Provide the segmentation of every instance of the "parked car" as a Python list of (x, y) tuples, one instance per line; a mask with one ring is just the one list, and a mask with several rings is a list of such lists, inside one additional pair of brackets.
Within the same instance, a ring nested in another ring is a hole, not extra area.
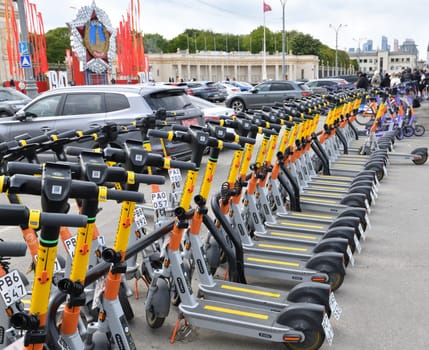
[(226, 106), (232, 108), (238, 112), (245, 111), (251, 109), (260, 109), (264, 106), (272, 106), (276, 103), (285, 101), (289, 99), (305, 97), (312, 94), (308, 91), (301, 89), (298, 84), (292, 81), (280, 80), (273, 80), (261, 83), (246, 92), (242, 92), (238, 94), (232, 95), (225, 101)]
[(197, 97), (189, 96), (192, 104), (200, 109), (203, 115), (204, 121), (211, 120), (218, 120), (220, 116), (231, 116), (235, 113), (234, 109), (225, 107), (225, 106), (215, 104)]
[(339, 78), (327, 78), (323, 79), (319, 79), (311, 80), (306, 83), (307, 86), (311, 88), (320, 87), (326, 88), (328, 90), (335, 90), (339, 88), (343, 88), (348, 87), (348, 83), (345, 79)]
[[(188, 96), (183, 88), (164, 86), (124, 85), (93, 85), (91, 86), (78, 86), (62, 88), (51, 90), (40, 95), (13, 116), (0, 119), (0, 141), (7, 141), (26, 133), (32, 137), (51, 130), (61, 132), (72, 129), (86, 130), (92, 127), (102, 126), (108, 123), (127, 124), (139, 117), (150, 114), (162, 108), (170, 112), (176, 112), (180, 117), (171, 117), (168, 121), (172, 123), (180, 123), (185, 125), (194, 124), (204, 125), (201, 112), (197, 107), (193, 106)], [(191, 151), (187, 144), (170, 142), (166, 144), (167, 154), (177, 159), (190, 159)], [(118, 147), (126, 138), (141, 139), (139, 131), (120, 135), (113, 145)], [(163, 148), (157, 138), (150, 140), (154, 151), (161, 153)]]
[(324, 87), (315, 86), (313, 87), (308, 86), (306, 82), (300, 81), (296, 81), (297, 84), (304, 90), (308, 91), (312, 94), (319, 94), (324, 95), (328, 93), (328, 89)]
[(189, 95), (191, 95), (202, 98), (206, 100), (216, 102), (216, 101), (223, 102), (225, 99), (225, 97), (216, 85), (216, 83), (212, 81), (191, 81), (187, 82), (187, 86), (186, 91)]
[(253, 85), (247, 82), (237, 81), (233, 80), (229, 80), (227, 81), (223, 81), (223, 83), (229, 84), (234, 86), (240, 89), (240, 91), (248, 91), (253, 88)]
[(13, 88), (0, 87), (0, 118), (4, 117), (13, 116), (15, 113), (17, 111), (23, 107), (31, 101), (31, 98), (17, 90)]

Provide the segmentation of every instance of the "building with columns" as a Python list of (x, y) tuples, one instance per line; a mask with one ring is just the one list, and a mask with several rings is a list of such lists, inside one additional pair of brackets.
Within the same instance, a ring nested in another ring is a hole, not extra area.
[[(148, 54), (151, 73), (151, 78), (156, 81), (168, 81), (172, 78), (176, 81), (183, 79), (183, 81), (196, 80), (203, 80), (220, 81), (228, 79), (226, 78), (255, 83), (262, 81), (263, 64), (264, 58), (262, 53), (258, 54), (252, 54), (247, 52), (200, 51), (195, 54), (190, 54), (186, 51), (179, 50), (175, 53)], [(314, 79), (318, 78), (319, 73), (319, 60), (317, 56), (311, 55), (297, 55), (288, 54), (285, 59), (286, 73), (286, 77), (282, 77), (282, 54), (278, 53), (273, 55), (266, 55), (266, 65), (267, 79), (281, 79), (286, 78), (290, 80), (305, 79)]]

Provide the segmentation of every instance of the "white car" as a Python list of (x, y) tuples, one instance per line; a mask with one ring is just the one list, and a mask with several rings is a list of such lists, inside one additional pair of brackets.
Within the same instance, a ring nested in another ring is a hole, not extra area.
[(220, 116), (231, 116), (235, 113), (233, 109), (226, 107), (223, 105), (218, 105), (197, 97), (189, 96), (189, 98), (191, 101), (192, 105), (198, 108), (202, 111), (204, 120), (218, 120)]
[(218, 84), (222, 86), (226, 91), (227, 92), (227, 96), (229, 96), (233, 94), (239, 93), (241, 91), (240, 88), (237, 87), (233, 85), (227, 83), (219, 82)]

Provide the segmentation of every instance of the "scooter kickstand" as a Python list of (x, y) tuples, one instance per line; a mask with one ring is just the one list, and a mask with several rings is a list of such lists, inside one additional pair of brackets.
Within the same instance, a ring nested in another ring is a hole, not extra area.
[[(182, 340), (189, 336), (190, 335), (192, 331), (192, 327), (184, 317), (184, 313), (180, 312), (174, 328), (170, 339), (170, 343), (173, 344), (176, 340), (177, 339)], [(182, 325), (180, 325), (183, 319), (183, 321), (184, 321)]]

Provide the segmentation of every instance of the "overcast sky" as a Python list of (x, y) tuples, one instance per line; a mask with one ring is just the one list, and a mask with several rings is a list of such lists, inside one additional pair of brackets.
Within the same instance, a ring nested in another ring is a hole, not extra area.
[[(407, 38), (413, 39), (417, 44), (420, 58), (426, 60), (429, 37), (429, 25), (427, 0), (286, 0), (285, 26), (287, 31), (296, 30), (312, 36), (334, 49), (336, 34), (334, 28), (343, 25), (338, 31), (338, 49), (346, 49), (358, 46), (359, 38), (361, 45), (368, 39), (372, 39), (374, 48), (381, 47), (381, 36), (387, 36), (389, 45), (393, 48), (393, 40), (398, 39), (400, 45)], [(141, 28), (144, 33), (159, 33), (169, 40), (189, 28), (236, 34), (247, 34), (252, 30), (263, 24), (263, 0), (141, 0)], [(74, 19), (78, 8), (91, 4), (93, 0), (30, 0), (42, 14), (46, 31), (61, 26)], [(125, 15), (131, 0), (97, 0), (96, 5), (107, 12), (113, 25), (117, 27), (122, 15)], [(282, 11), (281, 0), (264, 0), (272, 7), (272, 11), (266, 13), (266, 26), (272, 31), (280, 31), (282, 27)]]

